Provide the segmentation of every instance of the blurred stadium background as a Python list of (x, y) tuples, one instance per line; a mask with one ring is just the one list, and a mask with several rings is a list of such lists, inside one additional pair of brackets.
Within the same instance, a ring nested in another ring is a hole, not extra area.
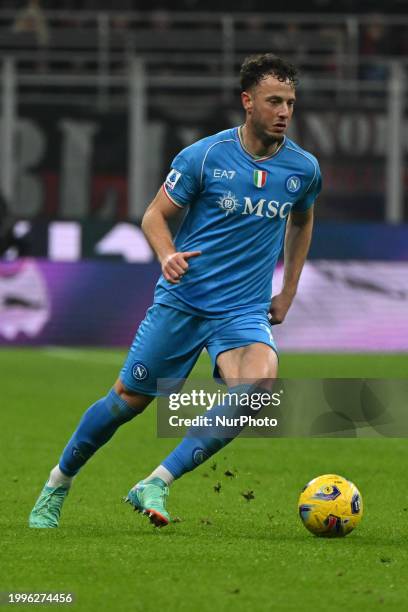
[[(316, 227), (311, 253), (302, 278), (299, 295), (284, 325), (275, 331), (280, 349), (293, 352), (359, 352), (402, 353), (408, 351), (408, 272), (407, 123), (408, 25), (407, 0), (353, 1), (312, 0), (306, 4), (290, 0), (268, 3), (260, 0), (227, 2), (184, 0), (172, 2), (124, 0), (114, 1), (79, 0), (14, 2), (2, 0), (0, 11), (0, 97), (1, 119), (0, 160), (0, 345), (127, 346), (151, 301), (159, 267), (138, 226), (146, 206), (162, 182), (173, 156), (183, 147), (204, 136), (242, 121), (237, 72), (245, 55), (270, 50), (296, 63), (302, 71), (297, 107), (290, 136), (320, 159), (325, 186), (316, 206)], [(283, 268), (278, 268), (275, 281), (278, 288)]]
[[(272, 51), (294, 62), (302, 69), (298, 102), (290, 135), (319, 158), (325, 186), (316, 206), (316, 230), (298, 295), (285, 323), (273, 329), (282, 352), (281, 376), (296, 378), (347, 377), (403, 378), (407, 384), (408, 322), (408, 242), (407, 151), (408, 0), (274, 0), (208, 0), (138, 1), (134, 0), (0, 0), (0, 346), (2, 487), (0, 583), (4, 592), (75, 592), (78, 611), (178, 610), (235, 610), (322, 610), (332, 610), (404, 610), (407, 606), (407, 528), (406, 441), (381, 436), (367, 439), (293, 439), (239, 439), (192, 475), (179, 481), (169, 508), (177, 523), (157, 533), (119, 502), (130, 486), (171, 451), (175, 440), (157, 437), (156, 410), (145, 411), (134, 427), (123, 428), (87, 466), (70, 494), (61, 530), (27, 530), (27, 517), (41, 485), (86, 406), (105, 393), (121, 365), (123, 354), (152, 299), (159, 267), (138, 226), (146, 206), (162, 182), (174, 153), (196, 139), (242, 122), (237, 73), (242, 60), (248, 53)], [(367, 515), (351, 538), (334, 542), (308, 535), (297, 518), (298, 491), (315, 475), (338, 472), (355, 482), (362, 491)], [(209, 358), (204, 353), (194, 372), (202, 380), (210, 374)], [(355, 404), (341, 393), (341, 414), (349, 415)], [(278, 266), (274, 281), (278, 290), (283, 266)]]

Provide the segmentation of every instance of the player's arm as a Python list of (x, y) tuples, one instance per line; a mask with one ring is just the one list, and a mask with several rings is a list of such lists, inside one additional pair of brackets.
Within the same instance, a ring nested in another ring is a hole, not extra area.
[(313, 206), (312, 206), (303, 212), (292, 211), (288, 219), (285, 238), (284, 253), (284, 275), (282, 288), (280, 293), (272, 298), (270, 310), (270, 321), (275, 324), (282, 323), (291, 305), (296, 293), (299, 280), (310, 245), (313, 227)]
[(161, 265), (164, 278), (169, 282), (173, 284), (177, 284), (188, 269), (188, 259), (200, 255), (201, 251), (183, 252), (177, 252), (173, 242), (169, 226), (169, 222), (174, 219), (180, 218), (182, 210), (167, 197), (162, 187), (160, 189), (154, 199), (148, 207), (144, 215), (141, 226), (143, 232), (150, 245), (156, 254)]

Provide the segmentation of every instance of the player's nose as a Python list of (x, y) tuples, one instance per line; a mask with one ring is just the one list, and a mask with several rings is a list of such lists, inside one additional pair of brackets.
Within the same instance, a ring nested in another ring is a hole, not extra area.
[(288, 104), (284, 103), (282, 103), (279, 108), (279, 117), (283, 118), (287, 118), (289, 115), (289, 108)]

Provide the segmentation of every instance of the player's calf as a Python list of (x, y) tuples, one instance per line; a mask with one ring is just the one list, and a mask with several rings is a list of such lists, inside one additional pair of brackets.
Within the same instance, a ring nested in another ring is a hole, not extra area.
[[(141, 481), (130, 490), (125, 500), (131, 504), (135, 509), (147, 515), (155, 526), (163, 526), (168, 524), (170, 517), (166, 509), (166, 499), (168, 495), (168, 487), (185, 473), (193, 470), (224, 447), (242, 431), (243, 425), (230, 428), (209, 426), (210, 427), (192, 427), (184, 439), (154, 471), (149, 477)], [(245, 413), (250, 409), (247, 404), (240, 401), (241, 394), (245, 392), (254, 392), (254, 386), (246, 384), (230, 388), (231, 400), (212, 409), (208, 414), (215, 422), (216, 417), (236, 415)]]
[(94, 403), (85, 413), (63, 452), (58, 465), (52, 471), (49, 479), (43, 489), (30, 515), (29, 521), (30, 527), (58, 527), (61, 509), (67, 495), (72, 479), (95, 452), (110, 439), (121, 425), (131, 420), (149, 404), (152, 398), (145, 396), (134, 396), (134, 405), (130, 405), (122, 396), (112, 389), (108, 395)]

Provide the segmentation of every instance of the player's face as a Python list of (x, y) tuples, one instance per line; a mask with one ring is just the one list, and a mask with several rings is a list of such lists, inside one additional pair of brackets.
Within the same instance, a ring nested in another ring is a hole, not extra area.
[(246, 112), (246, 124), (261, 141), (266, 145), (272, 142), (282, 140), (291, 120), (293, 113), (295, 101), (295, 91), (292, 85), (288, 82), (283, 82), (271, 75), (263, 79), (255, 86), (250, 91), (242, 93), (242, 102)]

